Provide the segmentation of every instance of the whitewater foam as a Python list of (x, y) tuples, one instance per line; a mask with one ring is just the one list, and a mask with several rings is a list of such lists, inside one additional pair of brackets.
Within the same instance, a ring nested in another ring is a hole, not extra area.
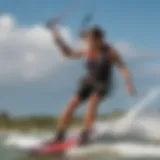
[[(111, 143), (104, 139), (102, 140), (106, 143), (101, 143), (103, 141), (96, 142), (97, 143), (86, 147), (79, 148), (75, 148), (67, 151), (68, 156), (69, 155), (86, 154), (101, 152), (111, 152), (116, 153), (123, 156), (137, 157), (150, 156), (156, 157), (156, 156), (160, 157), (160, 145), (154, 144), (155, 143), (149, 144), (140, 142), (139, 139), (149, 140), (160, 141), (160, 127), (159, 122), (160, 118), (158, 117), (140, 117), (138, 118), (136, 117), (142, 109), (143, 109), (150, 103), (158, 97), (160, 93), (160, 90), (152, 90), (146, 97), (139, 103), (132, 108), (128, 113), (128, 114), (121, 119), (117, 121), (111, 122), (99, 122), (95, 123), (93, 128), (95, 133), (93, 137), (93, 138), (102, 137), (106, 135), (110, 135), (117, 138), (115, 139), (118, 140)], [(21, 149), (25, 149), (33, 147), (37, 147), (41, 145), (46, 139), (47, 135), (46, 138), (41, 138), (30, 136), (26, 136), (22, 135), (10, 135), (5, 142), (5, 145), (10, 146), (18, 147)], [(131, 135), (139, 138), (138, 141), (134, 141), (130, 139), (130, 141), (125, 141), (124, 143), (125, 138), (131, 136)], [(76, 135), (77, 131), (71, 134), (72, 135)], [(123, 142), (121, 139), (123, 136)]]
[(156, 87), (156, 89), (153, 89), (150, 91), (148, 93), (138, 104), (134, 105), (124, 117), (114, 124), (113, 131), (114, 129), (114, 134), (124, 134), (130, 130), (133, 123), (133, 122), (138, 114), (152, 102), (159, 96), (160, 92), (160, 89), (159, 91)]
[[(68, 156), (72, 156), (92, 154), (97, 154), (106, 153), (115, 154), (126, 157), (144, 157), (148, 156), (153, 157), (160, 157), (160, 146), (154, 145), (148, 145), (137, 143), (129, 142), (123, 143), (125, 142), (120, 142), (118, 143), (112, 143), (106, 144), (98, 143), (90, 145), (91, 146), (73, 148), (66, 151), (66, 153)], [(15, 139), (14, 143), (12, 140), (12, 145), (18, 147), (22, 150), (31, 149), (32, 147), (36, 148), (35, 147), (39, 148), (37, 147), (41, 146), (39, 145), (45, 141), (31, 137), (29, 138), (19, 137), (19, 139)], [(11, 145), (11, 143), (9, 143), (5, 145)]]

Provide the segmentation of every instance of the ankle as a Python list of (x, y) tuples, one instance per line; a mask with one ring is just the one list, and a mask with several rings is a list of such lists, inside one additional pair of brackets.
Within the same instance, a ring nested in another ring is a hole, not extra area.
[(80, 139), (83, 140), (88, 140), (89, 136), (89, 130), (87, 129), (83, 129), (80, 134)]
[(65, 132), (66, 134), (65, 130), (59, 130), (56, 132), (55, 139), (57, 141), (61, 141), (65, 139)]

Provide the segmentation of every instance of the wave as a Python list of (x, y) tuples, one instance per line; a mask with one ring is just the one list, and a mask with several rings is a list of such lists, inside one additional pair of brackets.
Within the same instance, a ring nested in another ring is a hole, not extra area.
[[(93, 132), (92, 139), (95, 140), (92, 145), (80, 148), (75, 148), (67, 151), (67, 154), (71, 155), (78, 154), (84, 154), (100, 152), (105, 151), (103, 152), (110, 151), (119, 154), (119, 155), (132, 157), (153, 156), (153, 157), (158, 156), (160, 157), (160, 127), (159, 122), (160, 118), (156, 116), (144, 116), (136, 117), (138, 113), (159, 96), (160, 92), (159, 90), (152, 90), (137, 104), (133, 106), (131, 110), (121, 119), (117, 121), (111, 122), (100, 121), (95, 123), (93, 128)], [(5, 146), (11, 146), (18, 147), (23, 150), (34, 147), (39, 147), (45, 141), (50, 138), (52, 134), (47, 133), (42, 136), (26, 134), (27, 135), (21, 134), (10, 134), (5, 141)], [(73, 132), (69, 132), (68, 136), (77, 136), (78, 129)]]
[[(131, 142), (109, 142), (103, 143), (99, 141), (99, 142), (94, 143), (91, 145), (84, 147), (79, 148), (75, 148), (67, 150), (66, 154), (69, 156), (73, 156), (89, 154), (93, 154), (112, 153), (120, 156), (127, 157), (136, 157), (136, 158), (140, 157), (144, 157), (148, 156), (153, 157), (160, 157), (160, 145), (152, 144), (146, 144)], [(17, 147), (22, 150), (24, 151), (28, 149), (39, 147), (44, 141), (44, 139), (40, 139), (35, 137), (31, 137), (27, 136), (29, 137), (16, 137), (12, 137), (12, 140), (11, 137), (6, 141), (5, 145)]]

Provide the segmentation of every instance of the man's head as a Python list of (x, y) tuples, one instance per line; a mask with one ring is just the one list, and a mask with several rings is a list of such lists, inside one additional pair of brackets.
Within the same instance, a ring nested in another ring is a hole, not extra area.
[(105, 35), (101, 28), (97, 26), (93, 26), (95, 27), (90, 28), (85, 32), (82, 33), (81, 36), (83, 40), (87, 43), (88, 47), (98, 47), (102, 45), (104, 38)]

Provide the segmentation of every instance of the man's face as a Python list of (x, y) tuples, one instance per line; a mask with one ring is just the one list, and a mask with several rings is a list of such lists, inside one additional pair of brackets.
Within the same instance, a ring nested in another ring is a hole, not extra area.
[(88, 48), (91, 49), (96, 48), (100, 46), (102, 41), (102, 38), (97, 37), (91, 34), (89, 34), (84, 38), (86, 39), (84, 39)]

